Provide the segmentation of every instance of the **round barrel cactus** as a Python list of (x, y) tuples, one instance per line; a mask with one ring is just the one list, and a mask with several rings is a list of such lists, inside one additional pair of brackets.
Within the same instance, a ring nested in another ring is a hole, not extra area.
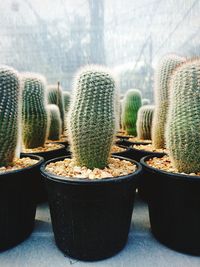
[(44, 77), (40, 75), (32, 73), (23, 73), (22, 76), (22, 83), (23, 87), (22, 92), (22, 102), (23, 100), (22, 109), (22, 133), (23, 143), (26, 148), (35, 148), (44, 146), (47, 137), (48, 127), (48, 119), (46, 97), (46, 82)]
[(49, 135), (48, 139), (51, 140), (55, 141), (60, 139), (61, 131), (61, 124), (62, 124), (60, 116), (60, 112), (58, 106), (53, 104), (48, 104), (47, 107), (49, 114), (50, 119), (49, 128)]
[(140, 90), (135, 89), (132, 89), (128, 90), (125, 96), (123, 101), (122, 114), (122, 124), (124, 128), (128, 135), (131, 135), (136, 136), (137, 134), (136, 128), (137, 114), (139, 109), (142, 105), (141, 94)]
[(107, 165), (110, 154), (112, 144), (115, 131), (116, 120), (115, 117), (115, 81), (111, 74), (106, 69), (93, 66), (84, 69), (80, 72), (75, 80), (74, 97), (70, 105), (68, 126), (69, 136), (73, 157), (75, 158), (77, 165), (86, 167), (91, 169), (96, 168), (103, 168)]
[(58, 85), (49, 85), (47, 89), (48, 93), (48, 104), (54, 104), (58, 106), (59, 108), (62, 124), (62, 134), (64, 131), (64, 122), (65, 118), (64, 105), (63, 92), (62, 87), (61, 87), (58, 82)]
[(20, 88), (20, 81), (18, 73), (13, 69), (9, 67), (5, 66), (0, 66), (0, 166), (6, 166), (11, 165), (15, 157), (19, 157), (19, 154), (17, 154), (17, 149), (19, 142), (19, 121), (21, 116), (20, 103), (20, 95), (21, 97)]
[(137, 135), (139, 139), (146, 140), (151, 140), (152, 121), (153, 120), (154, 106), (150, 105), (145, 105), (140, 108), (138, 112), (137, 123)]
[(165, 148), (165, 132), (166, 122), (169, 104), (169, 85), (170, 79), (174, 70), (181, 64), (185, 61), (185, 58), (174, 55), (167, 55), (161, 60), (156, 71), (155, 80), (155, 112), (153, 121), (152, 132), (152, 142), (154, 147), (159, 149), (161, 148)]
[(167, 121), (166, 134), (166, 141), (169, 152), (170, 157), (175, 168), (177, 168), (179, 172), (190, 173), (200, 172), (200, 101), (200, 60), (191, 60), (193, 61), (186, 62), (175, 71), (170, 86), (170, 90), (171, 94), (170, 101), (169, 113)]

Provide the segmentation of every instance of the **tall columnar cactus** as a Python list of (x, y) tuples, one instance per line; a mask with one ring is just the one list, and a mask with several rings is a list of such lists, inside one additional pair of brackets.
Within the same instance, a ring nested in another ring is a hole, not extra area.
[(18, 133), (19, 135), (19, 120), (21, 113), (19, 105), (20, 105), (20, 85), (19, 76), (17, 72), (13, 69), (6, 66), (0, 66), (0, 166), (6, 166), (12, 164), (14, 157), (19, 155), (16, 154), (19, 138)]
[(139, 109), (137, 119), (137, 135), (139, 139), (146, 140), (151, 140), (152, 121), (153, 120), (154, 106), (150, 105), (147, 105), (143, 106)]
[(49, 85), (48, 88), (48, 104), (54, 104), (58, 106), (60, 111), (60, 113), (62, 124), (62, 134), (64, 131), (64, 123), (65, 117), (64, 110), (64, 106), (63, 91), (61, 87), (58, 82), (58, 85)]
[(35, 148), (44, 146), (47, 137), (48, 125), (48, 117), (46, 105), (46, 82), (44, 77), (37, 74), (31, 73), (23, 73), (22, 76), (22, 82), (23, 86), (22, 95), (23, 100), (22, 111), (22, 131), (23, 143), (26, 148)]
[(142, 100), (142, 105), (144, 106), (145, 105), (149, 105), (150, 104), (150, 100), (146, 98), (145, 98), (143, 99)]
[(61, 121), (60, 112), (58, 106), (53, 104), (48, 104), (50, 105), (47, 105), (48, 110), (50, 119), (49, 128), (49, 132), (48, 139), (51, 140), (59, 140), (61, 136)]
[(103, 168), (107, 165), (115, 130), (115, 81), (110, 73), (106, 69), (93, 66), (82, 69), (75, 80), (74, 99), (70, 105), (68, 126), (70, 142), (71, 142), (71, 149), (77, 165), (81, 166), (85, 166), (91, 169), (96, 168)]
[(155, 112), (153, 121), (152, 134), (152, 142), (154, 147), (157, 148), (164, 148), (165, 146), (165, 133), (166, 121), (169, 103), (169, 82), (173, 72), (179, 65), (185, 61), (185, 58), (174, 55), (167, 55), (160, 62), (156, 72), (155, 81), (155, 101), (156, 103), (155, 108)]
[(192, 173), (199, 172), (200, 170), (200, 99), (200, 60), (191, 60), (193, 61), (186, 62), (175, 71), (170, 86), (171, 95), (170, 99), (170, 103), (169, 112), (167, 120), (166, 135), (167, 147), (169, 150), (169, 154), (173, 164), (175, 168), (177, 168), (179, 172)]
[(137, 115), (138, 111), (142, 104), (141, 96), (141, 92), (139, 90), (135, 89), (131, 89), (129, 90), (128, 90), (125, 96), (123, 101), (122, 116), (122, 124), (126, 131), (128, 135), (132, 135), (135, 136), (137, 135), (136, 128)]

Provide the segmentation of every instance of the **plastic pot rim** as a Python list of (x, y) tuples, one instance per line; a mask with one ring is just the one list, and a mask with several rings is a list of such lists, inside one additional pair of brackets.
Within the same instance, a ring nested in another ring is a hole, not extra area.
[(65, 184), (84, 185), (95, 185), (102, 184), (119, 183), (123, 182), (125, 180), (129, 180), (133, 179), (134, 176), (135, 180), (142, 171), (142, 169), (141, 164), (131, 159), (125, 157), (114, 155), (112, 155), (113, 158), (117, 158), (122, 160), (126, 160), (133, 163), (135, 166), (136, 164), (136, 170), (133, 172), (127, 175), (119, 176), (112, 178), (95, 179), (93, 180), (85, 178), (73, 177), (72, 179), (71, 177), (59, 176), (46, 171), (45, 170), (46, 165), (50, 164), (49, 163), (63, 160), (66, 158), (71, 158), (71, 155), (65, 156), (52, 159), (45, 162), (41, 165), (40, 170), (42, 175), (46, 178), (55, 182), (57, 182)]

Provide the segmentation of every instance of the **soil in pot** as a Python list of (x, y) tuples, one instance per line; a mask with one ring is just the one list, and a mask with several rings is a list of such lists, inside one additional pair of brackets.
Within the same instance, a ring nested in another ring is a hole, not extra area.
[[(23, 148), (23, 151), (26, 155), (26, 153), (30, 153), (34, 155), (37, 155), (43, 157), (45, 161), (47, 161), (54, 158), (63, 156), (68, 155), (69, 155), (69, 151), (67, 151), (64, 145), (55, 143), (46, 143), (44, 147), (40, 147), (32, 149), (27, 149)], [(37, 195), (38, 203), (46, 202), (47, 200), (47, 193), (45, 187), (44, 181), (42, 175), (40, 175), (40, 177), (38, 180), (38, 184)]]
[(135, 194), (138, 178), (141, 172), (141, 168), (138, 163), (122, 158), (112, 158), (109, 164), (109, 168), (102, 170), (96, 169), (92, 170), (82, 167), (75, 166), (71, 158), (63, 158), (55, 159), (45, 163), (41, 168), (42, 174), (44, 175), (48, 192), (51, 216), (56, 243), (60, 250), (66, 254), (74, 258), (91, 261), (103, 259), (111, 256), (117, 253), (125, 246), (128, 236), (130, 226)]
[(5, 167), (0, 167), (0, 251), (8, 249), (18, 244), (26, 239), (30, 235), (33, 230), (35, 218), (36, 206), (36, 186), (38, 177), (40, 174), (40, 166), (44, 161), (41, 157), (32, 155), (27, 155), (21, 154), (21, 159), (15, 160), (13, 166)]
[(168, 156), (156, 156), (158, 157), (147, 156), (140, 160), (143, 167), (143, 177), (145, 177), (146, 185), (148, 188), (148, 201), (150, 220), (152, 232), (154, 235), (160, 242), (169, 247), (180, 252), (196, 255), (200, 255), (200, 193), (200, 178), (199, 174), (180, 174), (174, 169)]
[(68, 138), (65, 136), (60, 136), (62, 137), (58, 140), (48, 140), (47, 143), (56, 143), (64, 145), (67, 150), (69, 146)]

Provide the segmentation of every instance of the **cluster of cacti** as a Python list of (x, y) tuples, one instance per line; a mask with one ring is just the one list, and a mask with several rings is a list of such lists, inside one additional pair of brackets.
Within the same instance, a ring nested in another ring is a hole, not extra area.
[(146, 98), (142, 99), (142, 106), (147, 105), (149, 105), (150, 104), (150, 100)]
[(61, 136), (61, 127), (62, 123), (61, 121), (60, 112), (58, 106), (53, 104), (48, 104), (47, 107), (49, 114), (50, 121), (49, 125), (49, 129), (48, 138), (50, 140), (59, 140)]
[(49, 85), (48, 88), (48, 104), (54, 104), (58, 106), (60, 111), (60, 113), (62, 124), (62, 134), (64, 131), (64, 122), (65, 118), (64, 109), (64, 105), (63, 92), (61, 87), (59, 83), (57, 84), (59, 85)]
[(192, 60), (181, 65), (175, 72), (172, 80), (170, 86), (170, 90), (171, 94), (169, 112), (167, 121), (166, 134), (167, 147), (169, 150), (169, 154), (173, 164), (177, 168), (179, 172), (192, 173), (199, 172), (200, 170), (200, 99), (200, 60)]
[(147, 105), (143, 106), (139, 109), (137, 119), (137, 135), (139, 139), (144, 140), (151, 140), (152, 121), (153, 120), (154, 106), (150, 105)]
[(155, 101), (156, 103), (155, 108), (155, 112), (153, 121), (152, 136), (152, 142), (154, 147), (157, 148), (164, 148), (165, 146), (165, 131), (167, 115), (169, 104), (169, 82), (173, 72), (179, 65), (185, 61), (185, 58), (174, 55), (168, 55), (163, 58), (159, 64), (156, 74), (155, 79)]
[(91, 169), (96, 168), (103, 168), (107, 165), (115, 131), (116, 120), (115, 117), (115, 88), (116, 86), (115, 81), (110, 73), (105, 69), (93, 66), (82, 70), (81, 71), (75, 80), (74, 97), (70, 106), (68, 127), (72, 153), (76, 163), (80, 166), (85, 166)]
[(137, 114), (140, 107), (142, 106), (141, 93), (139, 90), (135, 89), (131, 89), (129, 90), (128, 90), (125, 96), (123, 101), (122, 114), (122, 123), (123, 127), (129, 136), (130, 135), (136, 136), (137, 134), (136, 128)]
[(46, 82), (44, 77), (33, 73), (23, 73), (22, 76), (22, 87), (23, 85), (22, 92), (22, 133), (23, 143), (26, 148), (35, 148), (44, 146), (47, 137), (48, 125), (48, 117), (46, 105)]
[(20, 89), (20, 82), (18, 73), (13, 69), (6, 66), (0, 66), (0, 166), (6, 166), (12, 164), (13, 161), (16, 155), (18, 157), (20, 156), (16, 154), (19, 140), (19, 122), (21, 113), (20, 106), (20, 98), (21, 94)]

